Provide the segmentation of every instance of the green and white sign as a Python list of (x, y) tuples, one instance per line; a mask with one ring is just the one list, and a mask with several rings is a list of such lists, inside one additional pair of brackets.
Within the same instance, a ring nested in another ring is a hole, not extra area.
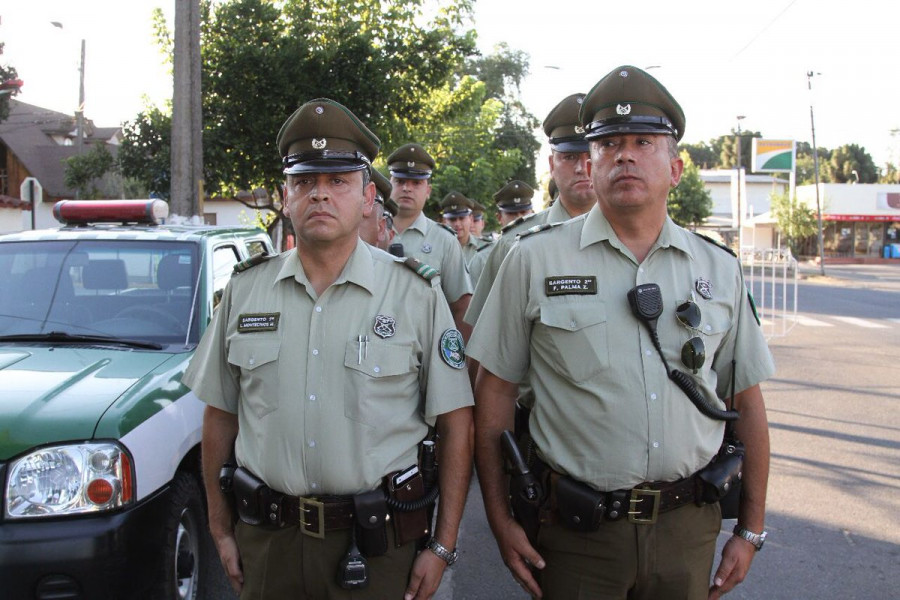
[(769, 140), (752, 138), (752, 172), (794, 172), (796, 163), (795, 156), (795, 142), (791, 140)]

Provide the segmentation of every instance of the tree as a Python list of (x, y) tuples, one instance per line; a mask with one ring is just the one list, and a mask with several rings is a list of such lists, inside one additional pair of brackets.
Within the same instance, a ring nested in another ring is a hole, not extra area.
[[(11, 66), (6, 66), (0, 65), (0, 122), (4, 121), (9, 115), (9, 102), (10, 98), (18, 93), (21, 82), (17, 82), (17, 71)], [(0, 55), (2, 55), (4, 43), (0, 42)]]
[[(735, 169), (737, 164), (737, 131), (733, 129), (731, 135), (721, 136), (718, 140), (720, 149), (719, 162), (719, 168), (726, 169)], [(762, 133), (748, 130), (742, 130), (740, 138), (741, 148), (741, 165), (747, 173), (752, 172), (752, 138), (763, 138)]]
[[(330, 97), (347, 106), (379, 136), (386, 151), (408, 141), (410, 127), (423, 121), (423, 107), (430, 90), (443, 86), (461, 67), (465, 58), (474, 52), (474, 31), (464, 30), (472, 17), (472, 0), (452, 0), (433, 11), (420, 0), (395, 1), (385, 0), (234, 0), (219, 2), (204, 0), (201, 6), (201, 32), (204, 172), (206, 193), (234, 198), (239, 190), (265, 188), (274, 199), (283, 176), (275, 139), (282, 122), (303, 102), (318, 97)], [(157, 144), (168, 138), (168, 111), (142, 112), (126, 132), (126, 144), (132, 148), (122, 156), (125, 173), (138, 177), (142, 169), (150, 165), (156, 184), (168, 179), (168, 165), (161, 176), (157, 171)], [(170, 49), (170, 35), (157, 19), (157, 33), (161, 48)]]
[(880, 172), (878, 182), (884, 184), (895, 184), (900, 183), (900, 170), (895, 164), (888, 162)]
[(694, 164), (687, 151), (681, 151), (681, 157), (684, 162), (684, 170), (678, 186), (670, 190), (668, 201), (668, 214), (676, 223), (685, 227), (696, 227), (711, 215), (713, 203), (710, 192), (706, 188), (700, 176), (698, 167)]
[[(807, 142), (797, 142), (796, 147), (796, 180), (798, 185), (806, 185), (815, 183), (815, 177), (814, 160), (811, 145)], [(824, 165), (831, 159), (831, 151), (820, 146), (817, 151), (819, 166), (819, 183), (825, 183), (830, 182), (829, 175)]]
[(778, 229), (793, 253), (797, 256), (801, 242), (818, 232), (818, 224), (816, 210), (797, 201), (795, 196), (792, 200), (787, 192), (779, 194), (774, 193), (770, 195), (770, 201), (771, 213), (776, 220)]
[(871, 156), (866, 152), (865, 148), (855, 144), (846, 144), (835, 149), (832, 153), (826, 167), (832, 182), (837, 183), (876, 183), (878, 179), (878, 170)]
[(119, 147), (118, 158), (119, 167), (122, 174), (140, 183), (150, 194), (165, 199), (169, 198), (171, 183), (171, 110), (164, 112), (161, 108), (149, 107), (137, 115), (133, 121), (126, 122), (123, 127), (123, 139)]
[(681, 151), (686, 152), (693, 163), (702, 169), (712, 169), (717, 167), (719, 163), (719, 159), (720, 151), (715, 151), (710, 143), (702, 142), (691, 144), (681, 143), (680, 146)]
[(64, 182), (67, 187), (77, 190), (78, 197), (84, 199), (91, 199), (99, 197), (100, 193), (96, 182), (115, 166), (115, 160), (105, 143), (98, 143), (88, 152), (65, 159), (65, 167)]

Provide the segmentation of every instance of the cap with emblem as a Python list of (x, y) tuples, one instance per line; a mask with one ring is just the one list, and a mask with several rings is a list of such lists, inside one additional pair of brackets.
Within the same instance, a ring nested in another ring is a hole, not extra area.
[(402, 146), (389, 155), (387, 159), (388, 167), (391, 175), (398, 178), (409, 179), (429, 179), (435, 166), (435, 161), (421, 145), (410, 143)]
[(380, 141), (351, 111), (339, 103), (326, 98), (318, 98), (304, 104), (293, 113), (282, 126), (277, 137), (277, 145), (283, 161), (284, 174), (344, 172), (371, 169), (371, 163), (379, 151)]
[(472, 200), (473, 206), (473, 220), (479, 220), (483, 219), (485, 208), (486, 207), (476, 200)]
[(492, 196), (496, 204), (498, 209), (505, 212), (522, 212), (532, 208), (532, 198), (534, 194), (534, 190), (527, 184), (519, 180), (512, 180)]
[(374, 169), (372, 171), (372, 179), (376, 186), (376, 192), (375, 201), (383, 205), (385, 204), (385, 199), (391, 198), (392, 186), (389, 179), (380, 172)]
[(443, 216), (448, 217), (464, 216), (470, 214), (474, 206), (473, 201), (465, 196), (461, 193), (453, 190), (444, 197), (440, 204)]
[(685, 126), (685, 116), (680, 106), (662, 84), (646, 72), (634, 66), (620, 66), (604, 77), (588, 92), (581, 106), (579, 118), (585, 130), (585, 139), (591, 140), (610, 135), (643, 133), (673, 135), (677, 141), (683, 137)]
[(551, 149), (557, 152), (573, 152), (580, 153), (589, 151), (589, 146), (585, 139), (585, 132), (579, 119), (579, 112), (586, 94), (578, 93), (569, 96), (558, 103), (550, 112), (543, 122), (543, 130), (548, 137)]

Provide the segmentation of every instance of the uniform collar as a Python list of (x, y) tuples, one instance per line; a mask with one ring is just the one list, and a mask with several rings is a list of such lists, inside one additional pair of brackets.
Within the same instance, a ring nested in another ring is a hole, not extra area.
[(420, 212), (418, 216), (413, 222), (407, 229), (415, 229), (419, 231), (424, 235), (427, 231), (427, 227), (429, 219), (425, 216), (424, 212)]
[(565, 207), (558, 198), (547, 210), (548, 222), (552, 223), (565, 221), (571, 219), (572, 215), (568, 213)]
[[(623, 247), (609, 222), (598, 205), (594, 205), (587, 215), (581, 233), (580, 250), (592, 244), (608, 240), (615, 247), (619, 248)], [(664, 248), (673, 247), (682, 251), (693, 259), (688, 236), (692, 234), (677, 225), (667, 216), (656, 242), (654, 248)]]
[[(372, 293), (374, 289), (374, 261), (369, 246), (359, 239), (354, 250), (339, 276), (332, 285), (337, 285), (347, 282), (355, 284)], [(294, 251), (289, 253), (288, 259), (284, 261), (276, 277), (276, 281), (290, 277), (303, 285), (309, 290), (313, 289), (304, 270), (298, 254)]]

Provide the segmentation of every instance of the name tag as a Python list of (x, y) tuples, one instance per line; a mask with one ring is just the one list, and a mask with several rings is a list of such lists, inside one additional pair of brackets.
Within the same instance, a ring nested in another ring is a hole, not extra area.
[(595, 276), (588, 276), (566, 275), (545, 278), (545, 295), (550, 296), (579, 294), (584, 295), (597, 295), (597, 282)]
[(243, 333), (266, 331), (277, 331), (280, 313), (274, 313), (272, 314), (241, 314), (238, 318), (238, 332)]

